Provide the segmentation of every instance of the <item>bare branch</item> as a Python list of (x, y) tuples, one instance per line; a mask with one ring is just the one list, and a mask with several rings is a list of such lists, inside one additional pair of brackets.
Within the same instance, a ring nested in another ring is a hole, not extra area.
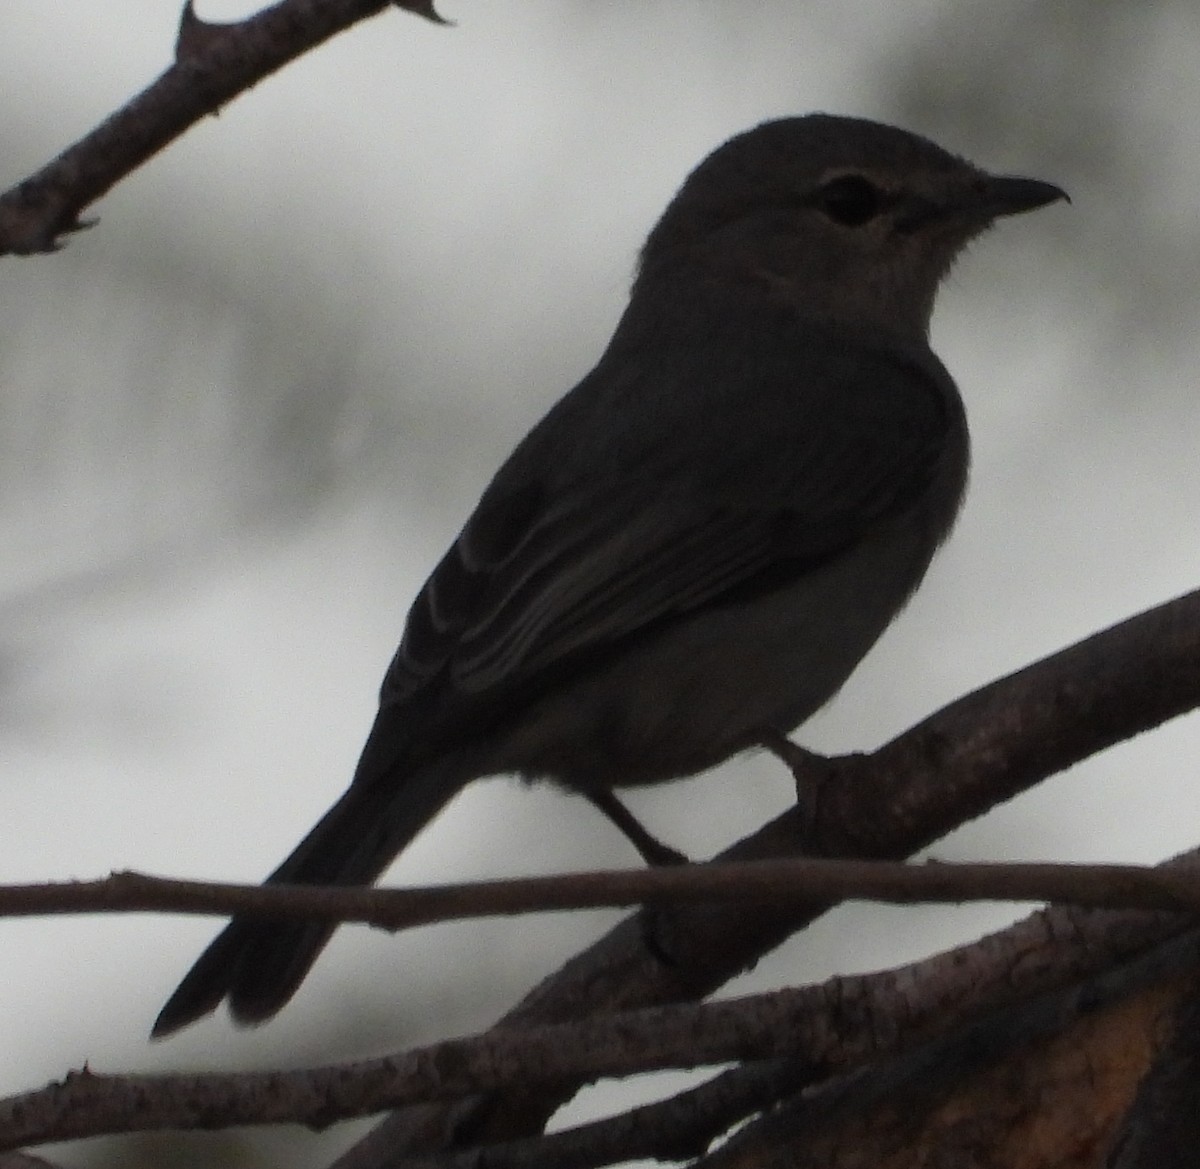
[[(904, 857), (1012, 795), (1105, 747), (1149, 729), (1200, 704), (1200, 590), (1136, 616), (957, 701), (873, 754), (846, 761), (838, 782), (825, 785), (813, 838), (806, 841), (802, 814), (791, 810), (722, 854), (728, 861), (801, 854)], [(718, 988), (828, 907), (817, 904), (784, 910), (717, 904), (655, 911), (656, 936), (669, 939), (670, 966), (648, 954), (637, 918), (621, 924), (534, 990), (498, 1026), (522, 1026), (657, 1003), (698, 999)], [(446, 1134), (470, 1128), (475, 1142), (505, 1141), (535, 1133), (573, 1090), (489, 1097), (456, 1106), (449, 1115), (442, 1106), (420, 1107), (389, 1117), (337, 1161), (337, 1169), (374, 1169), (407, 1154), (424, 1154), (444, 1147)]]
[(785, 1099), (812, 1081), (812, 1070), (797, 1060), (782, 1059), (750, 1063), (728, 1070), (698, 1086), (620, 1114), (545, 1135), (487, 1146), (483, 1159), (478, 1148), (449, 1151), (408, 1163), (412, 1169), (477, 1169), (484, 1160), (488, 1169), (584, 1169), (642, 1158), (678, 1162), (701, 1155), (714, 1140), (742, 1120)]
[(0, 887), (0, 918), (61, 914), (164, 911), (208, 915), (248, 914), (364, 923), (393, 932), (435, 923), (482, 917), (646, 904), (656, 906), (733, 901), (745, 906), (788, 906), (819, 901), (865, 900), (896, 904), (961, 903), (984, 900), (1070, 903), (1087, 907), (1200, 912), (1200, 874), (1173, 868), (1116, 864), (999, 863), (928, 863), (918, 866), (897, 862), (794, 858), (635, 870), (615, 870), (398, 889), (333, 886), (243, 885), (169, 879), (128, 871), (95, 881), (72, 881)]
[[(182, 15), (175, 62), (146, 89), (36, 173), (0, 196), (0, 254), (26, 255), (57, 250), (61, 235), (88, 227), (95, 221), (81, 221), (80, 213), (122, 179), (192, 126), (294, 59), (356, 23), (389, 7), (389, 0), (283, 0), (241, 22), (219, 25), (199, 21), (189, 0)], [(442, 24), (428, 0), (396, 4)]]
[[(425, 1155), (403, 1163), (409, 1169), (588, 1169), (640, 1157), (674, 1161), (702, 1155), (715, 1139), (755, 1112), (763, 1115), (698, 1164), (714, 1167), (844, 1163), (830, 1151), (840, 1149), (855, 1164), (881, 1164), (880, 1149), (863, 1140), (865, 1117), (873, 1140), (890, 1139), (897, 1150), (916, 1146), (891, 1130), (883, 1113), (902, 1113), (906, 1123), (917, 1123), (932, 1109), (949, 1114), (942, 1124), (953, 1130), (966, 1109), (945, 1108), (945, 1100), (965, 1091), (969, 1080), (995, 1075), (1017, 1099), (1010, 1107), (1022, 1113), (1020, 1083), (1006, 1061), (1044, 1058), (1029, 1050), (1053, 1041), (1061, 1048), (1094, 1036), (1097, 1012), (1123, 1017), (1133, 996), (1152, 997), (1161, 1012), (1164, 996), (1191, 987), (1200, 938), (1194, 930), (1126, 960), (1113, 949), (1091, 970), (1044, 990), (1026, 982), (1023, 1000), (1006, 1005), (984, 990), (984, 1002), (973, 997), (973, 977), (980, 969), (969, 946), (883, 977), (901, 987), (905, 978), (920, 986), (903, 1003), (937, 1014), (939, 998), (950, 1008), (949, 1025), (926, 1042), (890, 1049), (885, 1041), (874, 1056), (830, 1060), (827, 1077), (809, 1061), (783, 1059), (742, 1065), (676, 1096), (578, 1127), (543, 1136)], [(1046, 925), (1054, 935), (1061, 929), (1051, 913), (1021, 923), (989, 939), (995, 960), (981, 981), (989, 989), (1008, 971), (1059, 968), (1053, 958), (1067, 956), (1057, 941), (1047, 944)], [(861, 1023), (870, 1022), (872, 1037), (890, 1037), (895, 1004), (879, 1001), (888, 1017), (874, 1019), (854, 1011), (849, 1023), (857, 1044)], [(1130, 1050), (1118, 1059), (1126, 1090), (1138, 1080), (1142, 1064)], [(1054, 1083), (1055, 1103), (1078, 1117), (1071, 1095), (1078, 1083)], [(1119, 1114), (1110, 1108), (1089, 1113), (1088, 1122), (1102, 1137)], [(1013, 1113), (1000, 1107), (990, 1110), (1008, 1137)], [(1064, 1069), (1056, 1065), (1043, 1076), (1066, 1081)], [(1190, 1062), (1183, 1067), (1184, 1092), (1192, 1081)], [(1090, 1061), (1077, 1058), (1078, 1071), (1086, 1078)], [(1110, 918), (1106, 927), (1118, 934), (1125, 928)], [(1050, 1082), (1039, 1102), (1048, 1103)], [(1068, 1130), (1077, 1139), (1080, 1125)]]
[[(1179, 1121), (1146, 1166), (1194, 1165), (1194, 1144), (1183, 1135), (1196, 1129), (1193, 1059), (1174, 1064), (1169, 1055), (1175, 1039), (1194, 1048), (1194, 1030), (1177, 1018), (1164, 1024), (1193, 995), (1200, 934), (1194, 929), (1129, 960), (1104, 967), (1081, 980), (988, 1013), (917, 1048), (863, 1067), (861, 1072), (798, 1095), (741, 1129), (720, 1149), (695, 1163), (707, 1169), (793, 1169), (837, 1166), (852, 1169), (911, 1163), (914, 1148), (921, 1150), (921, 1163), (954, 1165), (974, 1163), (973, 1150), (988, 1149), (993, 1164), (1100, 1165), (1135, 1097), (1154, 1073), (1154, 1058), (1173, 1066), (1169, 1092), (1184, 1099), (1148, 1101), (1141, 1118), (1157, 1137)], [(1032, 1163), (1010, 1155), (1013, 1149), (1035, 1149)], [(1172, 1145), (1182, 1155), (1178, 1161), (1164, 1154)], [(1170, 1116), (1169, 1108), (1182, 1104), (1182, 1116)]]
[[(289, 1121), (321, 1127), (337, 1120), (422, 1101), (449, 1100), (500, 1089), (525, 1091), (664, 1068), (791, 1057), (796, 1077), (822, 1078), (916, 1046), (980, 1016), (1073, 981), (1186, 929), (1187, 920), (1176, 915), (1057, 911), (1044, 912), (978, 942), (892, 972), (833, 980), (823, 985), (706, 1004), (669, 1006), (528, 1028), (501, 1027), (471, 1038), (450, 1040), (384, 1058), (290, 1072), (162, 1076), (100, 1076), (86, 1068), (47, 1088), (0, 1101), (0, 1149), (102, 1134), (164, 1128), (210, 1128)], [(1193, 929), (1187, 944), (1200, 953), (1200, 934)]]

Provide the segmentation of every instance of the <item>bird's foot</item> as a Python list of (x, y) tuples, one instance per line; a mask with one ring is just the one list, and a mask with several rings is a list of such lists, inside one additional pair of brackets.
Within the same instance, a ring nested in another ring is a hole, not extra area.
[(796, 797), (802, 824), (802, 836), (805, 843), (805, 852), (810, 851), (809, 846), (815, 839), (823, 790), (836, 766), (835, 759), (818, 754), (796, 744), (780, 731), (768, 730), (759, 736), (758, 743), (785, 763), (791, 771), (795, 782)]

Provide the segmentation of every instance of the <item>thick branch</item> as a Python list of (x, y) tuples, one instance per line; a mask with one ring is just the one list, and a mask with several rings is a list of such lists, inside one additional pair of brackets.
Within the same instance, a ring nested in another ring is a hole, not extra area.
[[(696, 1164), (707, 1169), (875, 1169), (912, 1165), (976, 1165), (976, 1150), (987, 1149), (987, 1165), (1100, 1169), (1119, 1125), (1162, 1042), (1162, 1020), (1194, 983), (1199, 938), (1194, 930), (1128, 962), (1104, 969), (1080, 982), (991, 1013), (898, 1058), (881, 1060), (859, 1074), (797, 1096), (741, 1129), (724, 1146)], [(1193, 1144), (1181, 1164), (1195, 1165)], [(1167, 1169), (1169, 1161), (1150, 1161), (1156, 1168)]]
[[(826, 785), (810, 853), (894, 858), (907, 855), (1014, 794), (1112, 744), (1152, 728), (1200, 704), (1200, 590), (1129, 619), (953, 703), (870, 756), (854, 758), (842, 768), (844, 783)], [(699, 906), (655, 913), (655, 936), (666, 938), (674, 961), (668, 966), (647, 952), (638, 919), (628, 920), (549, 978), (503, 1019), (501, 1026), (527, 1025), (704, 996), (747, 967), (829, 906), (815, 903), (807, 908), (747, 911), (743, 906)], [(338, 1160), (338, 1169), (370, 1169), (395, 1163), (404, 1155), (443, 1148), (446, 1132), (465, 1143), (505, 1140), (539, 1131), (550, 1114), (573, 1093), (542, 1092), (535, 1097), (511, 1093), (457, 1106), (449, 1116), (441, 1106), (415, 1108), (387, 1119)], [(793, 809), (725, 852), (721, 859), (740, 860), (803, 853), (803, 815)]]
[(806, 1087), (813, 1080), (812, 1069), (800, 1060), (779, 1059), (743, 1064), (722, 1073), (696, 1087), (613, 1116), (548, 1134), (487, 1146), (485, 1154), (478, 1148), (454, 1150), (421, 1158), (418, 1169), (478, 1169), (482, 1163), (489, 1169), (583, 1169), (640, 1159), (681, 1162), (703, 1154), (713, 1141), (748, 1117), (768, 1109)]

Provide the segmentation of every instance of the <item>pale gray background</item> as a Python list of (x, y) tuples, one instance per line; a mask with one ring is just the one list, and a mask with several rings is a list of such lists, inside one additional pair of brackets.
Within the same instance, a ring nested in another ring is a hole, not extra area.
[[(347, 782), (410, 598), (514, 440), (594, 361), (620, 311), (639, 241), (689, 168), (725, 137), (767, 117), (818, 109), (877, 117), (923, 132), (988, 166), (1061, 182), (1076, 202), (1004, 224), (955, 269), (935, 320), (934, 343), (965, 391), (977, 454), (962, 524), (914, 603), (803, 741), (821, 749), (871, 748), (962, 691), (1200, 582), (1198, 361), (1200, 12), (1190, 0), (967, 0), (733, 3), (444, 0), (449, 30), (394, 12), (365, 24), (269, 80), (179, 141), (98, 205), (102, 223), (58, 256), (0, 263), (0, 881), (94, 876), (125, 867), (186, 876), (257, 880), (285, 854)], [(345, 929), (286, 1013), (263, 1030), (236, 1033), (223, 1016), (153, 1048), (143, 1038), (160, 1004), (216, 925), (203, 919), (152, 917), (0, 922), (0, 1094), (36, 1085), (86, 1061), (99, 1071), (271, 1065), (362, 1054), (478, 1028), (615, 918), (597, 914), (432, 929), (396, 938)], [(179, 10), (174, 0), (6, 0), (0, 10), (0, 186), (15, 182), (107, 114), (167, 65)], [(1088, 763), (939, 845), (938, 857), (1157, 860), (1200, 839), (1195, 770), (1200, 724), (1194, 717)], [(635, 863), (627, 846), (587, 807), (499, 779), (468, 790), (402, 859), (389, 880), (415, 882)], [(761, 988), (910, 959), (1013, 916), (1007, 909), (888, 911), (858, 907), (833, 914), (739, 984)], [(786, 806), (790, 784), (779, 766), (756, 759), (630, 801), (655, 829), (695, 856), (706, 856)], [(317, 1142), (307, 1134), (191, 1138), (196, 1164), (302, 1164), (302, 1150), (345, 1144), (346, 1127)], [(183, 1160), (174, 1137), (56, 1151), (68, 1166)], [(559, 1122), (587, 1116), (616, 1097), (593, 1092)], [(209, 0), (201, 16), (235, 18), (248, 6)]]

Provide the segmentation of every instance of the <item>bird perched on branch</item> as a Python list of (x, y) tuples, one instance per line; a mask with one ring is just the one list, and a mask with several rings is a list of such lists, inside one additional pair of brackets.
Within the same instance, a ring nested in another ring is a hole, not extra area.
[[(869, 121), (815, 114), (769, 122), (725, 142), (693, 171), (647, 237), (625, 313), (595, 368), (534, 427), (496, 474), (461, 532), (416, 598), (382, 687), (380, 707), (350, 787), (268, 881), (339, 885), (370, 884), (456, 793), (474, 778), (503, 773), (554, 781), (600, 806), (652, 860), (666, 853), (618, 802), (613, 789), (690, 776), (754, 745), (779, 741), (833, 696), (913, 592), (956, 517), (968, 472), (968, 438), (959, 392), (927, 342), (936, 290), (959, 251), (998, 217), (1030, 210), (1066, 196), (1051, 183), (990, 175), (919, 136)], [(153, 1034), (166, 1035), (207, 1014), (225, 998), (239, 1022), (267, 1020), (291, 998), (333, 930), (321, 922), (236, 917), (204, 952), (159, 1015)]]

